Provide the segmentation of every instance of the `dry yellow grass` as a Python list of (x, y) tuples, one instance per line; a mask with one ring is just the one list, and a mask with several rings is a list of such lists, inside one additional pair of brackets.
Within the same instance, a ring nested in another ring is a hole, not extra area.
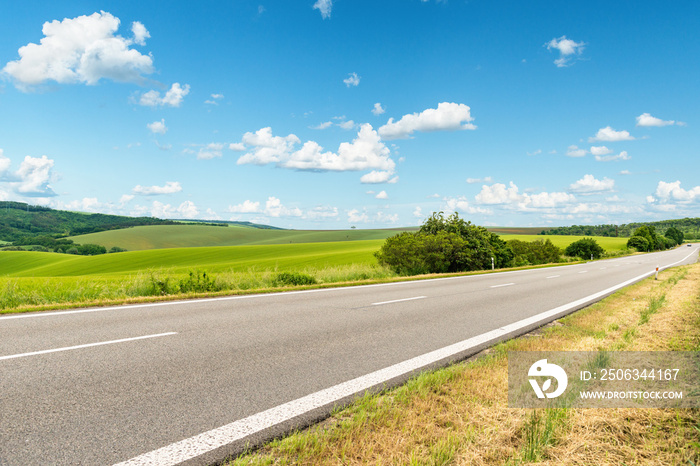
[[(554, 465), (640, 464), (647, 465), (700, 463), (700, 411), (687, 409), (590, 409), (544, 410), (511, 409), (507, 405), (507, 351), (661, 350), (700, 350), (700, 264), (662, 272), (659, 281), (647, 280), (626, 289), (591, 307), (562, 319), (533, 334), (503, 343), (472, 360), (438, 371), (422, 374), (401, 387), (376, 396), (367, 396), (318, 425), (270, 444), (258, 451), (237, 459), (230, 464), (349, 464), (465, 464), (474, 465), (531, 464)], [(657, 301), (652, 313), (648, 310), (652, 299)]]

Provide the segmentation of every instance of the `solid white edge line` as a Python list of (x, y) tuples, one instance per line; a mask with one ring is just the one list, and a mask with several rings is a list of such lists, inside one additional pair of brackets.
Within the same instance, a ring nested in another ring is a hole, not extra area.
[(509, 286), (515, 285), (515, 283), (508, 283), (504, 284), (494, 285), (490, 286), (490, 288), (497, 288)]
[(19, 358), (39, 355), (60, 352), (86, 348), (91, 347), (141, 340), (173, 335), (177, 334), (177, 332), (168, 332), (165, 333), (135, 337), (109, 341), (86, 344), (60, 348), (31, 352), (0, 357), (0, 361)]
[(393, 303), (408, 301), (422, 299), (427, 298), (427, 296), (420, 296), (416, 297), (406, 298), (394, 300), (382, 302), (373, 303), (370, 305), (374, 306)]
[[(180, 441), (120, 463), (114, 466), (139, 466), (143, 465), (166, 466), (174, 465), (192, 459), (266, 429), (342, 399), (359, 393), (379, 384), (481, 345), (493, 342), (506, 335), (531, 325), (541, 323), (553, 317), (584, 305), (589, 302), (598, 299), (654, 274), (655, 270), (644, 274), (583, 298), (463, 341), (385, 368), (283, 404), (209, 431)], [(666, 266), (663, 269), (675, 266), (689, 258), (694, 252), (681, 260)]]
[(562, 275), (552, 275), (554, 276), (549, 276), (545, 278), (548, 279), (557, 278), (561, 276)]

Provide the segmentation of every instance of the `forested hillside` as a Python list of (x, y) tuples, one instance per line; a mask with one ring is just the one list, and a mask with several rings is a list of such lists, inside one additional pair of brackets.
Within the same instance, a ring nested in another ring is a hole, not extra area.
[(640, 227), (646, 225), (655, 227), (656, 231), (662, 234), (669, 228), (673, 227), (683, 232), (685, 240), (695, 240), (700, 238), (700, 218), (685, 218), (683, 219), (666, 220), (654, 222), (645, 222), (616, 225), (612, 224), (604, 225), (576, 225), (565, 227), (554, 227), (540, 233), (542, 235), (565, 235), (588, 236), (626, 237), (630, 237), (635, 230)]
[(40, 236), (65, 236), (76, 235), (143, 225), (158, 225), (177, 224), (173, 221), (147, 217), (136, 218), (102, 214), (89, 214), (55, 210), (46, 207), (34, 206), (17, 202), (0, 202), (0, 240), (7, 242), (13, 242), (27, 237)]

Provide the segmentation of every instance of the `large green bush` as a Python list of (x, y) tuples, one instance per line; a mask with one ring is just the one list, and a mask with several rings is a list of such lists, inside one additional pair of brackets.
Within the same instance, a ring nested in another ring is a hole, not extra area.
[(552, 243), (550, 239), (546, 239), (545, 241), (541, 240), (530, 241), (514, 240), (507, 241), (507, 244), (514, 253), (513, 265), (517, 266), (542, 264), (560, 262), (562, 251)]
[(649, 241), (643, 236), (636, 235), (630, 238), (627, 243), (627, 248), (633, 248), (640, 252), (645, 252), (649, 250)]
[(513, 255), (511, 250), (501, 238), (479, 226), (474, 225), (460, 218), (457, 213), (445, 218), (443, 212), (435, 213), (415, 233), (403, 232), (387, 239), (381, 249), (375, 254), (380, 264), (385, 265), (402, 275), (412, 275), (426, 273), (438, 273), (490, 269), (493, 259), (496, 267), (504, 267), (510, 265)]
[(597, 259), (601, 257), (604, 253), (604, 249), (592, 238), (584, 238), (570, 244), (565, 250), (565, 255), (572, 257), (578, 257), (584, 259), (588, 259), (592, 258)]

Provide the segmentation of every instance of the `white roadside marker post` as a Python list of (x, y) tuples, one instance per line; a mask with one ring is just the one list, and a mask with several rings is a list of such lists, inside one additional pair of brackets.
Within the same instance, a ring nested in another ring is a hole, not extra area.
[(658, 279), (659, 266), (656, 267), (655, 276), (655, 280), (659, 280)]
[(491, 257), (492, 267), (492, 271), (496, 269), (495, 268), (494, 257)]

